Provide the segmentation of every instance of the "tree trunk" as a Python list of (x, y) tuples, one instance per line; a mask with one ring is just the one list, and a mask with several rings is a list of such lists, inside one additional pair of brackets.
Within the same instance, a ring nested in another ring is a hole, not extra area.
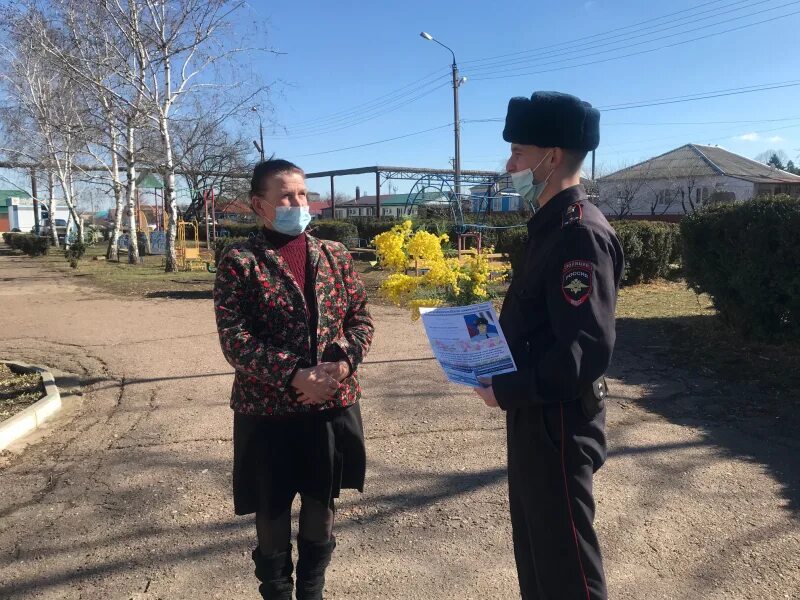
[(129, 237), (128, 260), (129, 264), (138, 264), (139, 260), (139, 255), (136, 222), (137, 218), (135, 207), (136, 181), (136, 177), (134, 135), (134, 128), (129, 122), (126, 129), (127, 139), (126, 167), (127, 177), (126, 202), (126, 214), (128, 218)]
[(56, 204), (54, 196), (55, 188), (55, 178), (53, 172), (49, 170), (48, 175), (48, 211), (49, 215), (48, 222), (49, 233), (51, 238), (51, 242), (54, 247), (58, 248), (59, 244), (57, 230), (55, 225), (56, 209)]
[(110, 127), (111, 171), (115, 204), (115, 216), (114, 223), (110, 238), (106, 256), (108, 260), (119, 260), (118, 241), (122, 226), (122, 213), (123, 209), (122, 194), (122, 186), (119, 177), (119, 162), (117, 152), (117, 140), (115, 128), (111, 124)]
[(177, 206), (175, 196), (175, 172), (171, 140), (168, 123), (165, 115), (162, 114), (160, 125), (165, 154), (165, 174), (164, 189), (165, 209), (168, 213), (168, 224), (166, 244), (165, 272), (173, 272), (178, 270), (177, 254), (175, 245), (177, 234)]

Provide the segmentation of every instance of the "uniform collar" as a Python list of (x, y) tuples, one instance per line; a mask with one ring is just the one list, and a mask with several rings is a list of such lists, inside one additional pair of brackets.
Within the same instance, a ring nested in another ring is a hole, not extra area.
[(575, 203), (586, 199), (587, 195), (582, 185), (576, 185), (565, 189), (554, 196), (540, 209), (533, 216), (528, 223), (528, 228), (529, 238), (533, 238), (535, 233), (543, 229), (550, 229), (549, 225), (555, 222), (561, 223), (562, 221), (564, 212), (568, 206)]

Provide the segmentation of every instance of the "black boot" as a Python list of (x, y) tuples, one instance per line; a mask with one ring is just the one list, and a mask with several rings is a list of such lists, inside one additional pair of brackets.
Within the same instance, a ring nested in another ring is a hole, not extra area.
[(296, 596), (297, 600), (323, 600), (323, 592), (325, 580), (325, 572), (330, 562), (333, 551), (336, 545), (335, 539), (332, 535), (328, 542), (311, 542), (298, 538), (298, 546), (299, 556), (297, 564), (297, 583)]
[(291, 548), (290, 544), (287, 550), (267, 556), (262, 555), (258, 547), (253, 550), (252, 557), (255, 564), (255, 576), (262, 582), (258, 589), (264, 600), (292, 600), (293, 582), (292, 576), (293, 568)]

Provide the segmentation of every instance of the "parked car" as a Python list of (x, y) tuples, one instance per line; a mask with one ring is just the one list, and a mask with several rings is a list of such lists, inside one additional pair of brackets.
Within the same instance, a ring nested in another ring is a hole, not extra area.
[[(55, 219), (54, 222), (59, 243), (63, 244), (67, 233), (67, 221), (63, 219)], [(38, 235), (48, 235), (50, 227), (49, 219), (44, 219), (40, 221), (40, 225)]]

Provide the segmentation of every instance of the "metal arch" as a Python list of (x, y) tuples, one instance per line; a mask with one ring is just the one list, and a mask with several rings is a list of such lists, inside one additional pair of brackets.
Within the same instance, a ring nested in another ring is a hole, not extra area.
[[(404, 209), (404, 214), (410, 215), (420, 196), (424, 194), (426, 190), (433, 189), (443, 194), (447, 194), (451, 199), (451, 211), (453, 202), (452, 198), (455, 194), (453, 187), (453, 183), (447, 177), (437, 174), (427, 174), (417, 178), (407, 196), (406, 203)], [(445, 192), (445, 187), (449, 187), (449, 192)], [(433, 183), (436, 179), (436, 184)]]

